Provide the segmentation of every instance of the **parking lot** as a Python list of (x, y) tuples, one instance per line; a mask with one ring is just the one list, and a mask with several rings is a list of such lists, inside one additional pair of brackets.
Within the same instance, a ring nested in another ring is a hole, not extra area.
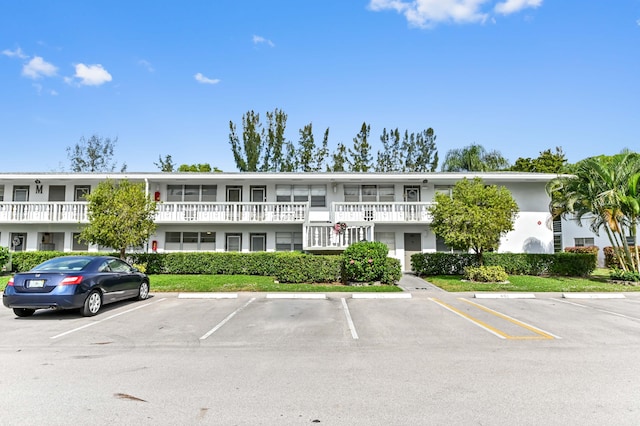
[(559, 294), (538, 294), (533, 298), (477, 298), (472, 294), (455, 294), (416, 286), (407, 292), (375, 298), (347, 293), (295, 295), (248, 293), (200, 296), (154, 293), (149, 300), (108, 305), (96, 317), (84, 318), (76, 312), (41, 311), (29, 318), (15, 318), (10, 309), (0, 310), (0, 350), (3, 424), (65, 423), (130, 424), (133, 420), (143, 424), (564, 424), (638, 424), (640, 417), (640, 298), (632, 293), (613, 299), (568, 299)]

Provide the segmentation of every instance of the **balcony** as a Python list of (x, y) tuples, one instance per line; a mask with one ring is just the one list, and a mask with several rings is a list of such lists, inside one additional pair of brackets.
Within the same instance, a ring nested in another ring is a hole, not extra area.
[(308, 203), (288, 203), (252, 202), (236, 203), (218, 202), (214, 203), (198, 202), (189, 203), (179, 202), (164, 202), (157, 205), (156, 223), (180, 223), (191, 220), (195, 223), (295, 223), (303, 224), (307, 219)]
[(87, 215), (87, 202), (82, 202), (4, 202), (0, 204), (0, 223), (12, 223), (16, 222), (25, 223), (71, 223), (88, 222)]
[(343, 250), (353, 243), (361, 241), (373, 241), (374, 233), (374, 224), (358, 225), (350, 225), (341, 233), (336, 232), (333, 224), (309, 224), (303, 228), (303, 249), (314, 251), (325, 251)]
[(334, 202), (332, 208), (332, 216), (335, 222), (365, 222), (370, 221), (376, 223), (405, 223), (418, 222), (429, 223), (433, 220), (427, 209), (436, 203), (429, 202)]

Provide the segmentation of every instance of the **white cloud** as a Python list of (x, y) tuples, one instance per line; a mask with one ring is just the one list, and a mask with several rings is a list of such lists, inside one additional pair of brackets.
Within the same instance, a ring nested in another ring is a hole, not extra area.
[[(104, 69), (102, 65), (99, 64), (87, 65), (81, 63), (75, 65), (76, 72), (74, 77), (80, 80), (79, 85), (98, 86), (108, 82), (112, 81), (112, 77), (110, 73)], [(67, 83), (74, 81), (69, 78), (64, 78)]]
[(370, 0), (368, 8), (374, 11), (392, 10), (404, 15), (410, 25), (425, 28), (432, 27), (439, 23), (447, 22), (460, 23), (485, 23), (491, 16), (491, 9), (504, 15), (511, 14), (526, 8), (534, 8), (540, 6), (543, 0), (506, 0), (499, 2), (492, 0)]
[(537, 8), (542, 4), (542, 0), (507, 0), (503, 2), (496, 4), (494, 10), (499, 13), (506, 15), (518, 12), (523, 9), (528, 8)]
[(201, 73), (198, 73), (194, 75), (195, 80), (203, 84), (217, 84), (221, 81), (218, 79), (213, 79), (206, 77)]
[(3, 50), (1, 53), (6, 56), (11, 57), (16, 57), (22, 59), (27, 59), (29, 55), (24, 54), (20, 47), (16, 49), (17, 50), (12, 51), (8, 49)]
[(272, 41), (265, 38), (261, 36), (255, 35), (253, 35), (252, 40), (255, 45), (264, 43), (270, 46), (271, 47), (275, 47), (275, 45)]
[(144, 67), (150, 72), (154, 72), (155, 70), (151, 64), (151, 63), (143, 59), (144, 60), (139, 60), (138, 63), (139, 65)]
[(44, 77), (50, 77), (55, 75), (57, 71), (57, 67), (50, 63), (44, 61), (42, 57), (36, 56), (23, 66), (22, 74), (26, 77), (34, 79), (38, 79)]

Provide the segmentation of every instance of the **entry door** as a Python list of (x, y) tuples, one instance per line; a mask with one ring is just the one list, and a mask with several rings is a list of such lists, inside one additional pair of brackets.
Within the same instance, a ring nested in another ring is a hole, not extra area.
[[(250, 201), (257, 203), (262, 203), (266, 202), (266, 187), (262, 186), (251, 186), (250, 191)], [(251, 205), (251, 221), (264, 221), (264, 205)]]
[(421, 241), (421, 233), (404, 233), (404, 247), (405, 251), (404, 264), (404, 271), (411, 271), (411, 255), (422, 252)]
[(226, 186), (226, 201), (229, 203), (226, 207), (226, 216), (227, 220), (232, 221), (238, 221), (242, 219), (242, 214), (240, 202), (242, 201), (242, 187), (238, 186)]

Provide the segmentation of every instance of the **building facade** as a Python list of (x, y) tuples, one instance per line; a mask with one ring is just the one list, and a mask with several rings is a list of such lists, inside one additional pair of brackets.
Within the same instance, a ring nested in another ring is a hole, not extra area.
[[(26, 173), (0, 174), (0, 245), (13, 251), (56, 250), (68, 252), (111, 250), (103, 247), (89, 246), (77, 240), (82, 225), (88, 223), (86, 197), (101, 181), (125, 179), (143, 184), (148, 194), (158, 202), (157, 229), (146, 245), (134, 249), (147, 252), (202, 251), (305, 251), (313, 253), (339, 252), (355, 241), (379, 241), (387, 244), (391, 256), (400, 260), (404, 270), (410, 270), (410, 255), (422, 252), (448, 251), (447, 247), (430, 229), (429, 209), (437, 192), (450, 193), (454, 184), (463, 178), (481, 177), (485, 183), (503, 186), (510, 190), (520, 209), (514, 229), (502, 238), (499, 251), (505, 252), (552, 253), (567, 246), (598, 244), (599, 240), (588, 230), (569, 223), (553, 222), (548, 211), (549, 198), (545, 191), (545, 184), (557, 175), (525, 173), (180, 173), (157, 173), (84, 174), (80, 173)], [(345, 224), (344, 229), (338, 229), (337, 224)]]

